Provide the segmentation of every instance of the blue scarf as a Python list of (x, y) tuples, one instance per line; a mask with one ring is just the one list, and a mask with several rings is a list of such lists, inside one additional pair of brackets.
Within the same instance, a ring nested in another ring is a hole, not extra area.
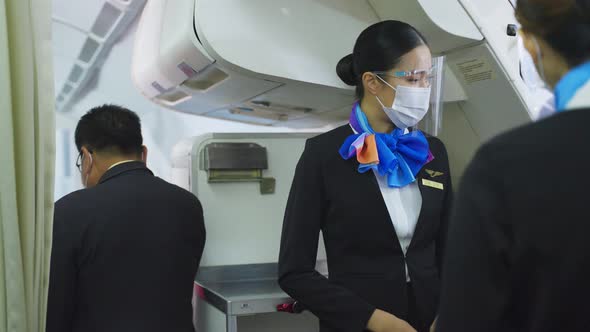
[(416, 176), (425, 164), (434, 159), (429, 149), (428, 141), (422, 132), (416, 130), (405, 135), (403, 130), (397, 128), (388, 134), (376, 133), (371, 127), (358, 102), (352, 108), (349, 122), (355, 134), (349, 136), (341, 147), (339, 152), (342, 158), (347, 160), (356, 155), (359, 165), (358, 172), (364, 173), (371, 169), (376, 170), (382, 176), (387, 176), (388, 187), (401, 188), (416, 181)]

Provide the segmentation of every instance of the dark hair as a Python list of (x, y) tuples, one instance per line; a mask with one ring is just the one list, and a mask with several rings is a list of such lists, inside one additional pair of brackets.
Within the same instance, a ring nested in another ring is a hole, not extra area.
[(142, 140), (140, 119), (135, 113), (123, 107), (114, 105), (103, 105), (92, 109), (82, 117), (78, 123), (75, 133), (75, 142), (79, 152), (83, 145), (93, 151), (127, 155), (134, 154), (140, 155), (142, 151), (143, 138)]
[(353, 53), (342, 58), (337, 65), (336, 71), (341, 80), (348, 85), (356, 86), (356, 94), (358, 98), (362, 98), (364, 94), (364, 90), (361, 80), (362, 75), (367, 72), (382, 71), (387, 71), (393, 69), (400, 61), (402, 56), (422, 45), (427, 45), (425, 38), (420, 32), (410, 25), (403, 22), (391, 20), (387, 20), (372, 25), (364, 30), (358, 37), (354, 46)]
[(575, 66), (587, 61), (590, 56), (590, 0), (518, 0), (516, 10), (516, 16), (521, 25), (523, 30), (542, 37), (553, 48), (565, 58), (570, 66)]

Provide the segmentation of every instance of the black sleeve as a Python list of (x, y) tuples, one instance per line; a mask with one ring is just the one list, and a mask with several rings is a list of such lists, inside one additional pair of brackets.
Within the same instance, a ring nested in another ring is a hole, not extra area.
[(194, 219), (191, 218), (191, 223), (196, 223), (196, 235), (197, 239), (195, 245), (196, 243), (196, 248), (195, 252), (197, 261), (199, 267), (200, 263), (204, 249), (206, 241), (206, 231), (204, 219), (204, 213), (203, 208), (199, 200), (194, 196)]
[(66, 218), (64, 215), (64, 206), (58, 202), (55, 207), (53, 231), (48, 298), (47, 311), (46, 332), (68, 332), (73, 330), (73, 321), (76, 304), (77, 272), (76, 261), (75, 244), (77, 237), (74, 230), (66, 225)]
[(488, 332), (507, 331), (502, 324), (504, 311), (508, 300), (508, 249), (510, 240), (506, 215), (507, 207), (503, 200), (504, 196), (501, 169), (493, 164), (493, 148), (488, 147), (479, 151), (466, 172), (462, 181), (450, 225), (444, 266), (437, 332), (444, 332)]
[(365, 330), (367, 323), (376, 308), (361, 299), (352, 292), (331, 282), (315, 270), (319, 235), (327, 204), (323, 184), (321, 165), (318, 161), (321, 151), (313, 151), (312, 145), (309, 140), (297, 166), (284, 218), (279, 259), (279, 283), (284, 291), (302, 304), (313, 313), (324, 323), (336, 330), (346, 332), (357, 332)]
[(450, 168), (448, 165), (448, 156), (445, 150), (445, 152), (448, 174), (447, 175), (447, 180), (445, 184), (445, 196), (443, 202), (443, 206), (441, 214), (440, 228), (436, 242), (436, 260), (439, 273), (442, 274), (443, 263), (445, 252), (448, 233), (448, 227), (451, 213), (452, 209), (453, 197), (453, 188), (452, 184)]

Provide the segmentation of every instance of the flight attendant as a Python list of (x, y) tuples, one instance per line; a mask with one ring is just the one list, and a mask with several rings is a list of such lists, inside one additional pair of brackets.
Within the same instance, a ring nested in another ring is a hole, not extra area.
[[(356, 87), (358, 102), (351, 106), (350, 123), (309, 140), (297, 166), (285, 214), (279, 262), (279, 281), (282, 289), (320, 318), (321, 332), (339, 331), (356, 332), (427, 331), (435, 318), (439, 294), (439, 278), (452, 191), (447, 153), (442, 142), (413, 129), (429, 110), (432, 59), (430, 50), (423, 36), (413, 26), (397, 21), (384, 21), (369, 27), (361, 33), (354, 46), (354, 52), (340, 60), (336, 69), (339, 76), (345, 83)], [(328, 259), (329, 277), (325, 277), (315, 270), (318, 241), (321, 230), (323, 235)]]
[(513, 332), (590, 331), (590, 240), (590, 212), (587, 193), (590, 183), (588, 175), (590, 132), (588, 128), (590, 119), (590, 0), (517, 0), (516, 16), (522, 27), (521, 32), (525, 47), (533, 58), (540, 77), (555, 94), (556, 113), (546, 119), (513, 130), (497, 137), (480, 148), (464, 175), (449, 230), (449, 242), (444, 273), (438, 327), (440, 332)]

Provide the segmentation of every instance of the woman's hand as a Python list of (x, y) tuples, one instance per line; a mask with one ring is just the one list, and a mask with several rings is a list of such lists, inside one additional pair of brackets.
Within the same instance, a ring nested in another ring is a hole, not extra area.
[(367, 327), (370, 331), (377, 332), (415, 332), (417, 331), (406, 322), (398, 318), (391, 314), (381, 310), (375, 310), (368, 323)]

